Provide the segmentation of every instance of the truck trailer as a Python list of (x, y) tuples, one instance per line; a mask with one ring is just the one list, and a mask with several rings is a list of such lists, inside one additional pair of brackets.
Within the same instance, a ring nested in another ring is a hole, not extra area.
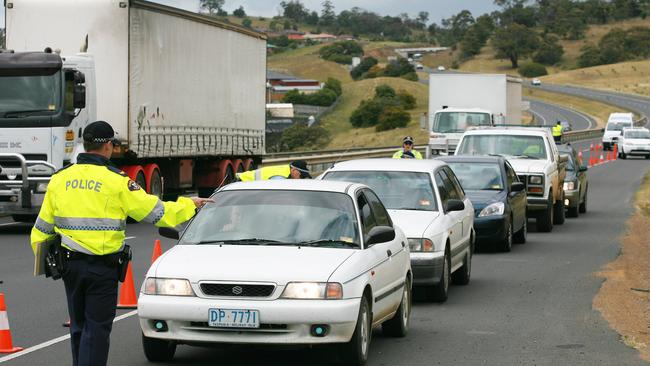
[(430, 135), (426, 156), (446, 154), (452, 155), (464, 131), (471, 127), (480, 126), (491, 126), (499, 124), (506, 124), (517, 125), (521, 124), (522, 111), (522, 83), (521, 79), (502, 74), (437, 73), (431, 73), (429, 79), (429, 116), (428, 127)]
[(75, 161), (77, 154), (83, 151), (82, 131), (87, 124), (96, 120), (105, 120), (113, 126), (122, 144), (114, 149), (113, 162), (150, 193), (169, 197), (194, 189), (204, 197), (221, 185), (230, 181), (236, 172), (252, 169), (260, 163), (265, 147), (266, 38), (263, 34), (206, 16), (141, 0), (5, 0), (7, 49), (0, 54), (0, 199), (0, 213), (11, 215), (17, 220), (33, 219), (39, 210), (48, 181), (53, 172)]

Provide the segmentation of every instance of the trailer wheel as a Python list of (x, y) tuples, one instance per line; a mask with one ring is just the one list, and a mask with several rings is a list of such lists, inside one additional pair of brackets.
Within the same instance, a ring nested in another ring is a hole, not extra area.
[(135, 165), (131, 166), (124, 166), (120, 168), (134, 181), (140, 186), (145, 188), (146, 190), (146, 177), (143, 169), (142, 166), (138, 165)]
[(254, 163), (253, 159), (249, 158), (244, 161), (244, 171), (254, 170)]
[(237, 160), (233, 160), (233, 171), (237, 173), (240, 173), (245, 171), (244, 164), (242, 160), (240, 159), (235, 159)]
[(146, 189), (147, 193), (160, 197), (162, 197), (163, 193), (163, 184), (161, 175), (159, 167), (155, 164), (147, 164), (144, 168), (144, 172), (146, 180)]
[(218, 189), (222, 186), (230, 183), (234, 181), (235, 176), (233, 167), (232, 163), (229, 159), (225, 159), (219, 163), (218, 172), (219, 172), (218, 176), (218, 180), (217, 184), (219, 184)]

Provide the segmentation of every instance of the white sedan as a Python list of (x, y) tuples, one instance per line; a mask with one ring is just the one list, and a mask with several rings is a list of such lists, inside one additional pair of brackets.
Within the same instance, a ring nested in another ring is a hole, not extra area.
[(619, 149), (618, 156), (624, 159), (629, 155), (634, 155), (645, 156), (646, 159), (650, 159), (650, 130), (643, 128), (624, 128), (620, 137), (619, 137), (617, 142)]
[(403, 229), (408, 237), (415, 285), (427, 288), (426, 294), (431, 301), (446, 301), (450, 279), (455, 283), (465, 285), (470, 282), (471, 264), (475, 234), (473, 226), (474, 220), (474, 210), (455, 175), (446, 163), (436, 160), (394, 159), (364, 159), (338, 163), (323, 174), (320, 178), (326, 180), (350, 181), (365, 184), (374, 190), (387, 208), (394, 222)]
[[(177, 344), (214, 343), (287, 344), (340, 344), (338, 354), (347, 365), (364, 365), (367, 359), (373, 326), (382, 325), (385, 334), (400, 337), (406, 335), (409, 326), (412, 278), (407, 240), (403, 232), (393, 224), (388, 213), (376, 195), (366, 186), (351, 183), (295, 180), (274, 180), (230, 184), (212, 195), (215, 202), (205, 206), (182, 233), (178, 244), (156, 261), (147, 273), (138, 302), (138, 308), (145, 355), (151, 361), (167, 361), (173, 358)], [(172, 238), (179, 233), (161, 228), (160, 233)]]

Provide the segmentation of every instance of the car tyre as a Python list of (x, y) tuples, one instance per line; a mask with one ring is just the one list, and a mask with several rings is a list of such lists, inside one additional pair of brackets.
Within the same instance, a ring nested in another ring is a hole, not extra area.
[(579, 215), (579, 205), (577, 205), (573, 207), (568, 207), (567, 212), (568, 217), (575, 218), (577, 218)]
[(586, 189), (584, 198), (582, 203), (580, 203), (579, 208), (579, 213), (585, 213), (587, 212), (587, 208), (588, 190), (588, 186)]
[(505, 235), (502, 242), (500, 244), (498, 249), (503, 252), (510, 252), (512, 248), (514, 234), (513, 233), (513, 228), (512, 221), (511, 219), (507, 225)]
[[(469, 253), (465, 257), (462, 267), (455, 272), (451, 275), (453, 283), (457, 285), (468, 285), (470, 281), (471, 277), (471, 273), (472, 257), (473, 251), (470, 243)], [(472, 240), (470, 237), (470, 241)]]
[(357, 366), (363, 366), (367, 363), (372, 333), (372, 324), (370, 308), (369, 306), (367, 297), (363, 296), (361, 299), (357, 323), (354, 332), (350, 341), (342, 345), (341, 354), (344, 365)]
[(565, 210), (566, 210), (564, 202), (564, 195), (562, 195), (561, 199), (557, 200), (554, 206), (553, 220), (553, 224), (556, 225), (562, 225), (565, 221)]
[(410, 320), (412, 296), (411, 289), (411, 280), (407, 277), (404, 284), (404, 288), (400, 304), (393, 318), (383, 323), (382, 328), (384, 334), (393, 337), (403, 337), (407, 336)]
[(546, 211), (537, 217), (536, 223), (538, 231), (543, 232), (551, 232), (553, 228), (553, 224), (554, 220), (553, 216), (554, 212), (554, 208), (552, 202), (552, 198), (549, 193), (549, 197)]
[(172, 360), (175, 354), (176, 348), (176, 342), (147, 337), (142, 333), (142, 343), (145, 355), (148, 361), (153, 362), (167, 362)]
[(627, 157), (627, 155), (623, 152), (622, 151), (619, 155), (620, 158), (622, 159), (626, 159)]
[(427, 296), (430, 301), (437, 302), (443, 302), (447, 300), (448, 296), (448, 291), (449, 285), (451, 278), (451, 272), (450, 257), (448, 248), (446, 247), (443, 262), (443, 268), (440, 281), (427, 291)]
[(524, 222), (522, 228), (514, 234), (514, 242), (520, 244), (525, 244), (527, 240), (527, 218), (524, 218)]

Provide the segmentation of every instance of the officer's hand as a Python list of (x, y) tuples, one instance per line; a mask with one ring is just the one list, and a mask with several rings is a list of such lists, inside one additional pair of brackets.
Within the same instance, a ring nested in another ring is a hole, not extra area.
[(193, 201), (197, 208), (201, 208), (206, 204), (210, 202), (214, 202), (213, 200), (208, 198), (191, 197), (189, 198)]

